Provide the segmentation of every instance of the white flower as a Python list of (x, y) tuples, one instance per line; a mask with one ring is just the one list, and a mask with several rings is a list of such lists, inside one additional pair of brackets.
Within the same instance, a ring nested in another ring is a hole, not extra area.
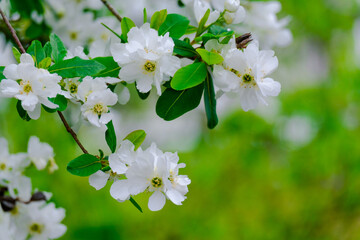
[(14, 221), (16, 226), (15, 239), (26, 239), (29, 234), (31, 240), (38, 240), (55, 239), (61, 237), (67, 230), (66, 226), (60, 223), (64, 219), (65, 215), (65, 210), (62, 208), (56, 208), (54, 203), (47, 204), (43, 201), (38, 202), (32, 202), (28, 204), (17, 203), (17, 210), (19, 213)]
[(0, 138), (0, 183), (1, 181), (1, 176), (8, 172), (21, 172), (28, 166), (29, 166), (30, 162), (27, 158), (27, 154), (25, 153), (10, 154), (8, 148), (8, 143), (6, 139), (2, 138)]
[[(32, 136), (29, 141), (28, 146), (28, 155), (32, 162), (38, 170), (43, 170), (47, 165), (50, 161), (50, 165), (56, 165), (53, 159), (54, 158), (54, 154), (53, 149), (49, 144), (40, 142), (39, 138), (35, 137), (37, 136)], [(57, 169), (55, 166), (52, 166), (52, 168)]]
[(154, 143), (152, 146), (143, 152), (140, 147), (137, 151), (137, 157), (125, 173), (127, 179), (115, 182), (112, 187), (112, 196), (119, 200), (124, 200), (131, 195), (135, 195), (146, 190), (153, 193), (149, 199), (148, 208), (153, 211), (157, 211), (163, 208), (167, 198), (177, 205), (181, 205), (186, 198), (184, 195), (187, 193), (187, 186), (191, 181), (185, 176), (178, 176), (178, 169), (185, 165), (177, 165), (178, 158), (177, 154), (165, 153), (158, 149)]
[(14, 97), (20, 100), (22, 106), (27, 112), (32, 119), (37, 119), (40, 117), (41, 105), (42, 104), (49, 108), (54, 109), (59, 106), (48, 100), (48, 98), (52, 98), (61, 93), (61, 89), (58, 83), (62, 78), (56, 74), (50, 74), (46, 69), (39, 69), (34, 66), (33, 58), (28, 54), (22, 54), (20, 60), (21, 61), (19, 65), (14, 64), (8, 65), (4, 70), (4, 75), (7, 79), (2, 80), (0, 83), (0, 93), (5, 97)]
[(5, 240), (15, 240), (14, 237), (15, 228), (11, 225), (11, 223), (10, 214), (8, 213), (3, 212), (2, 208), (0, 206), (0, 239)]
[(124, 44), (113, 44), (110, 49), (115, 61), (122, 67), (119, 74), (120, 79), (130, 83), (136, 82), (136, 86), (139, 91), (143, 93), (149, 92), (153, 85), (156, 87), (158, 95), (161, 95), (161, 86), (164, 82), (169, 80), (180, 67), (180, 61), (177, 57), (172, 56), (173, 52), (174, 44), (168, 33), (163, 36), (158, 36), (158, 32), (150, 27), (149, 23), (145, 23), (141, 28), (133, 27), (128, 34), (128, 43)]
[[(89, 182), (91, 186), (98, 190), (104, 187), (109, 179), (111, 179), (115, 181), (114, 185), (118, 179), (120, 174), (124, 174), (127, 170), (128, 166), (130, 166), (133, 161), (135, 161), (136, 156), (136, 152), (134, 150), (134, 145), (128, 140), (124, 140), (121, 144), (119, 149), (114, 153), (109, 156), (109, 165), (111, 168), (111, 170), (107, 172), (104, 172), (100, 170), (93, 174), (89, 178)], [(112, 190), (109, 192), (112, 193)]]
[(247, 12), (246, 18), (243, 26), (239, 26), (236, 30), (240, 32), (251, 32), (254, 38), (260, 42), (260, 46), (265, 49), (270, 49), (275, 46), (284, 47), (288, 46), (292, 41), (293, 38), (290, 30), (285, 28), (288, 24), (291, 18), (287, 17), (279, 20), (276, 15), (281, 9), (281, 3), (276, 1), (270, 1), (268, 2), (247, 2), (245, 6), (246, 6)]
[(279, 94), (281, 87), (280, 83), (277, 82), (270, 78), (265, 77), (271, 73), (278, 67), (278, 61), (273, 51), (267, 50), (259, 51), (258, 47), (256, 43), (251, 43), (243, 51), (236, 49), (234, 49), (227, 54), (223, 62), (223, 66), (217, 65), (214, 66), (214, 85), (220, 90), (226, 93), (238, 93), (240, 96), (241, 105), (245, 112), (256, 107), (259, 102), (266, 104), (265, 98), (269, 96), (276, 96)]
[(212, 11), (212, 8), (209, 2), (208, 1), (200, 0), (195, 0), (194, 3), (194, 12), (197, 23), (200, 23), (201, 20), (204, 16), (208, 9), (211, 9), (210, 14), (207, 21), (206, 20), (205, 26), (207, 26), (215, 22), (220, 16), (220, 12), (217, 10)]
[(32, 187), (31, 179), (28, 177), (22, 175), (22, 173), (18, 172), (14, 172), (8, 175), (10, 176), (7, 178), (8, 184), (4, 185), (8, 187), (9, 195), (14, 199), (20, 199), (20, 200), (25, 202), (29, 201), (31, 197)]
[(104, 78), (97, 78), (93, 79), (92, 77), (88, 76), (86, 76), (78, 86), (77, 91), (77, 98), (82, 101), (85, 102), (86, 102), (89, 95), (94, 92), (99, 91), (103, 91), (107, 89), (107, 87), (106, 82), (102, 79)]
[(86, 101), (81, 107), (82, 115), (92, 124), (99, 127), (108, 123), (112, 119), (112, 115), (109, 111), (108, 106), (116, 105), (117, 99), (117, 95), (109, 89), (105, 89), (107, 90), (93, 92), (88, 96)]
[(0, 57), (1, 55), (0, 62), (0, 66), (6, 66), (10, 64), (16, 63), (12, 51), (11, 44), (6, 42), (6, 40), (5, 36), (1, 33), (0, 34)]

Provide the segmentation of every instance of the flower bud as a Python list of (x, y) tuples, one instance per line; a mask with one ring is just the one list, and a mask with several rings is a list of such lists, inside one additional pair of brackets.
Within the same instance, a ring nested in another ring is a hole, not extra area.
[(234, 13), (229, 12), (225, 12), (224, 16), (223, 16), (225, 21), (227, 24), (231, 24), (234, 20), (234, 19), (236, 16), (236, 14)]
[(240, 6), (240, 0), (226, 0), (224, 6), (226, 11), (227, 10), (229, 12), (236, 12)]

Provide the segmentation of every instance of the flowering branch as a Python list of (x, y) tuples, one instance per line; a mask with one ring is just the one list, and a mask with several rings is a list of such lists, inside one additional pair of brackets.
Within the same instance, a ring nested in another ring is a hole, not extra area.
[[(0, 13), (6, 25), (10, 31), (13, 37), (21, 52), (22, 54), (26, 53), (26, 52), (19, 39), (14, 28), (12, 26), (5, 15), (1, 9), (0, 8)], [(81, 149), (85, 154), (88, 154), (88, 152), (81, 143), (78, 138), (76, 134), (69, 125), (62, 113), (59, 111), (57, 111), (59, 116), (61, 119), (67, 131), (68, 132), (69, 132), (74, 139), (75, 141)]]
[(111, 4), (106, 1), (108, 0), (101, 0), (101, 1), (109, 10), (119, 21), (120, 23), (122, 20), (122, 18), (118, 13), (111, 5)]
[(6, 25), (10, 31), (12, 36), (19, 48), (21, 52), (21, 53), (25, 53), (26, 52), (19, 39), (16, 34), (16, 32), (13, 27), (12, 27), (10, 23), (1, 9), (0, 7), (0, 13)]

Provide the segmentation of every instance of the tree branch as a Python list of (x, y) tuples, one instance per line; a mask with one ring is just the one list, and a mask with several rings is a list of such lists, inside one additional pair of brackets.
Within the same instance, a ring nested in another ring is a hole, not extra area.
[(26, 52), (19, 39), (17, 35), (16, 36), (16, 31), (14, 29), (11, 25), (9, 21), (6, 17), (2, 10), (1, 9), (0, 7), (0, 13), (6, 25), (10, 31), (12, 36), (19, 48), (21, 52), (22, 53), (26, 53)]
[[(81, 149), (85, 154), (88, 154), (88, 152), (81, 143), (78, 138), (76, 134), (69, 125), (62, 113), (59, 111), (57, 111), (59, 116), (61, 119), (66, 129), (71, 135), (74, 139), (75, 141)], [(12, 36), (13, 37), (21, 52), (22, 53), (26, 53), (26, 52), (19, 39), (14, 29), (11, 25), (10, 23), (1, 9), (0, 8), (0, 13), (6, 25), (10, 31)]]
[(72, 129), (67, 122), (63, 114), (59, 111), (57, 111), (57, 112), (65, 127), (68, 133), (69, 132), (73, 138), (76, 142), (83, 152), (83, 153), (88, 154), (88, 152), (81, 143), (78, 138), (77, 135)]
[(108, 0), (101, 0), (101, 1), (109, 10), (119, 21), (120, 23), (122, 20), (122, 18), (118, 13), (111, 5), (111, 4), (106, 1)]

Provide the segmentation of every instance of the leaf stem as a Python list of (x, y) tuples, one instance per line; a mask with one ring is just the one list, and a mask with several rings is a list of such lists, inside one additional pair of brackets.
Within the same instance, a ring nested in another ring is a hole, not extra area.
[[(2, 17), (6, 25), (10, 31), (12, 36), (19, 48), (21, 52), (22, 53), (26, 53), (26, 52), (17, 35), (15, 30), (11, 25), (7, 18), (1, 9), (0, 7), (0, 14)], [(81, 143), (77, 137), (76, 133), (75, 133), (69, 125), (62, 113), (59, 111), (57, 111), (59, 116), (63, 123), (66, 129), (71, 135), (74, 139), (78, 145), (85, 154), (88, 154), (88, 152)]]
[(111, 4), (106, 1), (108, 0), (101, 0), (101, 1), (108, 9), (119, 21), (120, 23), (122, 20), (122, 18), (118, 13), (112, 6)]

